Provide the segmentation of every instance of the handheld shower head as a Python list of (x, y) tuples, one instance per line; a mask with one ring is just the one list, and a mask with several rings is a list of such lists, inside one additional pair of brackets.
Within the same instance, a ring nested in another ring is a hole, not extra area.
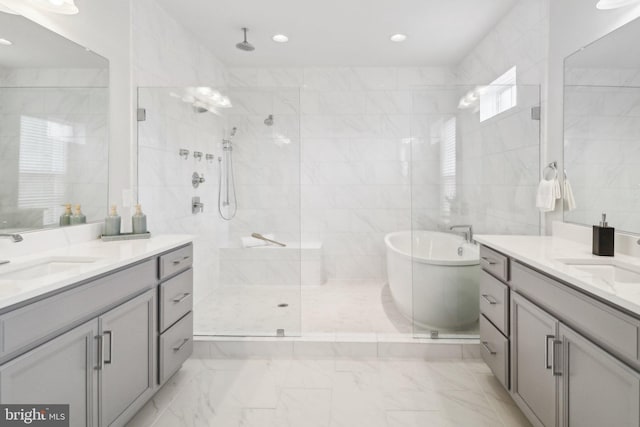
[(246, 27), (242, 28), (242, 29), (244, 33), (244, 41), (236, 44), (236, 48), (240, 50), (247, 51), (249, 52), (255, 50), (255, 48), (252, 44), (247, 41), (247, 33), (248, 29)]
[(272, 114), (271, 114), (264, 120), (264, 124), (267, 126), (272, 126), (274, 123), (274, 119)]
[(230, 133), (231, 138), (232, 137), (235, 136), (235, 135), (237, 131), (237, 127), (233, 127)]

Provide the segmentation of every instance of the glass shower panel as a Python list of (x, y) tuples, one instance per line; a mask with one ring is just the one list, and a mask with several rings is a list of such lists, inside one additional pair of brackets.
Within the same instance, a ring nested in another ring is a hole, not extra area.
[(481, 234), (539, 234), (539, 215), (535, 205), (535, 195), (539, 179), (540, 127), (539, 113), (540, 89), (538, 85), (492, 85), (476, 86), (424, 87), (413, 91), (413, 113), (411, 125), (411, 257), (410, 274), (412, 284), (410, 294), (414, 336), (420, 338), (478, 338), (478, 285), (480, 270), (477, 245), (472, 242), (471, 232)]
[(139, 88), (139, 108), (145, 109), (146, 117), (138, 126), (139, 156), (139, 201), (158, 215), (149, 215), (150, 229), (156, 233), (185, 233), (195, 235), (194, 302), (194, 335), (260, 336), (301, 335), (301, 261), (303, 256), (300, 238), (300, 160), (299, 89), (185, 87), (181, 88)]

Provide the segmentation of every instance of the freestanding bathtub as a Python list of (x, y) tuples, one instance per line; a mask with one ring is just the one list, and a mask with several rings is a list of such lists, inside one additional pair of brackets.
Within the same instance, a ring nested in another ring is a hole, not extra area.
[(478, 245), (466, 243), (462, 237), (455, 234), (431, 231), (401, 231), (387, 234), (385, 238), (388, 282), (394, 302), (402, 314), (423, 328), (433, 328), (445, 330), (459, 330), (470, 326), (477, 321), (479, 314), (479, 281), (480, 271)]

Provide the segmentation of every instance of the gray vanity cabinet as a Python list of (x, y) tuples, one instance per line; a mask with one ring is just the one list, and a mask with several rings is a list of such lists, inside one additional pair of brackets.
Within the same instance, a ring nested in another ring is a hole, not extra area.
[(77, 327), (5, 364), (0, 367), (0, 402), (5, 403), (26, 404), (31, 403), (38, 404), (70, 404), (70, 426), (75, 427), (97, 426), (97, 398), (98, 394), (96, 342), (98, 331), (98, 324), (95, 320)]
[(551, 427), (557, 425), (557, 412), (556, 407), (558, 386), (555, 348), (556, 348), (559, 323), (556, 319), (520, 295), (513, 294), (511, 308), (512, 316), (512, 395), (533, 421), (540, 426)]
[(156, 300), (154, 291), (150, 291), (110, 311), (99, 318), (100, 332), (99, 338), (101, 351), (99, 355), (100, 377), (100, 426), (122, 425), (117, 421), (121, 414), (126, 421), (130, 418), (129, 408), (139, 409), (138, 402), (145, 402), (154, 392), (154, 361), (155, 349), (155, 310)]
[(570, 328), (561, 324), (559, 336), (562, 344), (562, 378), (559, 403), (560, 409), (560, 426), (565, 427), (603, 426), (634, 427), (640, 426), (640, 374)]

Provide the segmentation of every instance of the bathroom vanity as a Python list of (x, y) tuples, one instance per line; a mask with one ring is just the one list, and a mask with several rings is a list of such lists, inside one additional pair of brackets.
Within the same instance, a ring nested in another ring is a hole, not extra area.
[(480, 330), (482, 357), (534, 426), (638, 426), (640, 422), (640, 364), (639, 345), (640, 323), (640, 267), (639, 259), (621, 255), (607, 258), (592, 256), (587, 246), (555, 237), (519, 236), (481, 236), (476, 239), (481, 243)]
[(0, 270), (0, 403), (41, 404), (70, 404), (70, 426), (119, 426), (125, 424), (192, 353), (193, 318), (192, 314), (193, 262), (191, 239), (185, 236), (161, 236), (150, 240), (105, 243), (98, 241), (67, 247), (62, 255), (42, 254), (25, 257)]

